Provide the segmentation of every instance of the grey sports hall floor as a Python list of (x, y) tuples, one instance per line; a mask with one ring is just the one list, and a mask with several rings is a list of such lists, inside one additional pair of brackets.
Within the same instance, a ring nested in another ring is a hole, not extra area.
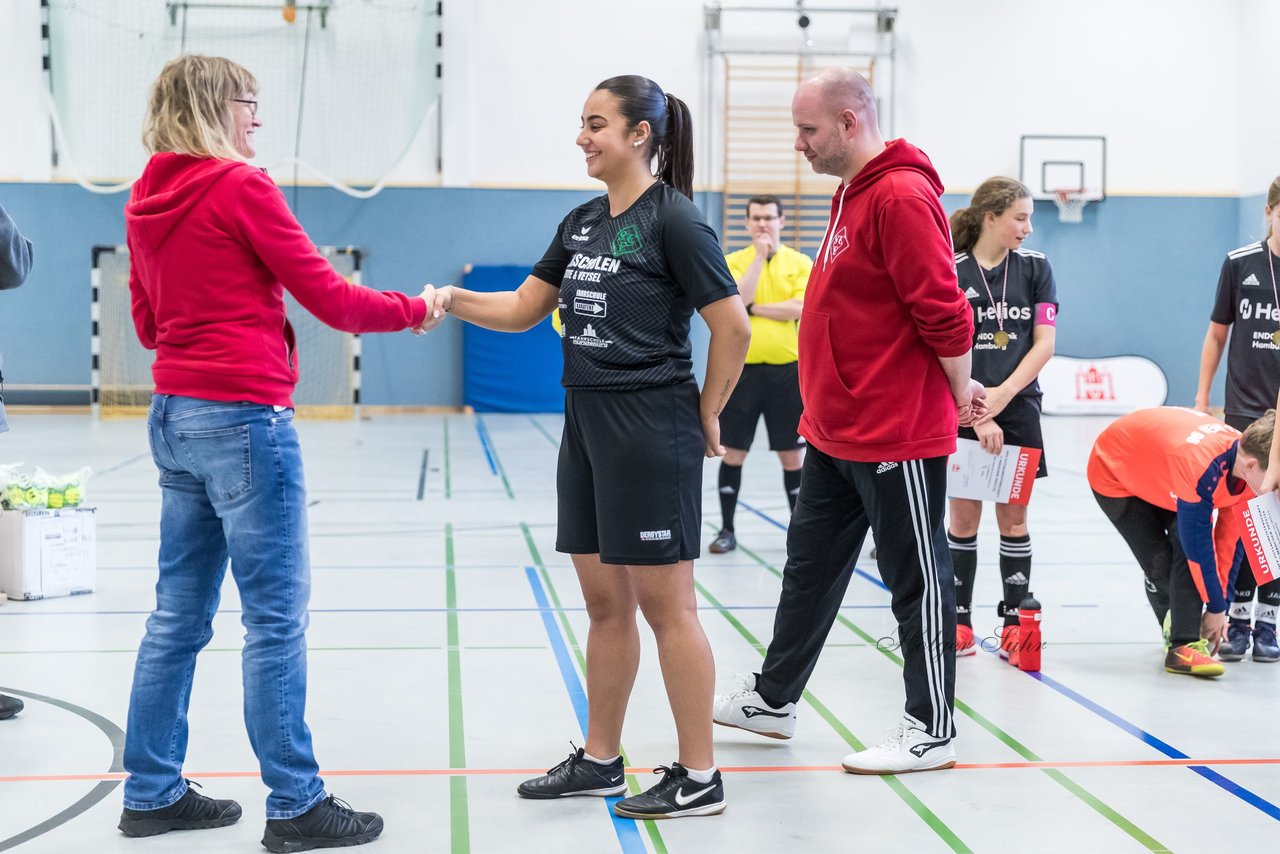
[[(725, 815), (647, 825), (614, 819), (600, 799), (524, 802), (513, 794), (517, 780), (557, 763), (582, 736), (584, 613), (568, 559), (554, 552), (554, 467), (561, 417), (426, 415), (300, 424), (310, 488), (314, 578), (308, 714), (329, 788), (358, 807), (383, 812), (388, 830), (371, 852), (596, 852), (1083, 851), (1213, 851), (1235, 844), (1266, 851), (1280, 835), (1280, 665), (1237, 663), (1216, 683), (1163, 673), (1158, 629), (1148, 611), (1136, 566), (1094, 505), (1082, 475), (1088, 444), (1105, 423), (1100, 419), (1046, 419), (1051, 478), (1036, 485), (1031, 518), (1036, 557), (1032, 588), (1045, 604), (1045, 670), (1035, 678), (984, 654), (958, 662), (959, 765), (955, 770), (882, 779), (841, 774), (838, 761), (853, 746), (875, 740), (900, 715), (900, 664), (873, 644), (892, 629), (886, 594), (864, 554), (801, 713), (798, 737), (786, 744), (718, 728), (717, 759), (725, 773), (729, 808)], [(196, 673), (188, 773), (214, 795), (239, 798), (246, 816), (236, 827), (128, 841), (113, 829), (120, 809), (119, 752), (134, 654), (152, 598), (159, 498), (142, 422), (18, 414), (1, 445), (4, 458), (59, 470), (91, 464), (90, 501), (97, 509), (99, 574), (95, 595), (0, 606), (0, 687), (27, 698), (26, 712), (0, 724), (0, 849), (35, 853), (259, 851), (264, 794), (241, 723), (238, 599), (229, 579), (214, 638)], [(747, 464), (736, 554), (703, 557), (697, 569), (703, 621), (714, 648), (720, 686), (757, 664), (770, 632), (783, 561), (786, 512), (776, 458), (757, 450)], [(673, 760), (674, 734), (650, 638), (624, 733), (633, 787), (647, 787), (652, 767)], [(977, 600), (984, 624), (995, 624), (995, 527), (985, 519)], [(707, 463), (707, 521), (718, 522), (713, 463)]]

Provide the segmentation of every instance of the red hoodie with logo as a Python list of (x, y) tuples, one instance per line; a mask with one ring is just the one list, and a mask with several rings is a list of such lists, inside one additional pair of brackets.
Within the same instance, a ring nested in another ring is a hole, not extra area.
[(974, 331), (971, 311), (958, 286), (947, 218), (939, 201), (943, 186), (927, 155), (903, 140), (894, 140), (834, 195), (829, 226), (809, 279), (799, 331), (799, 372), (804, 408), (799, 430), (809, 443), (833, 457), (860, 462), (899, 461), (950, 455), (955, 451), (958, 422), (956, 405), (938, 358), (963, 356), (970, 349)]
[(130, 269), (131, 308), (136, 331), (144, 347), (157, 351), (152, 371), (156, 393), (287, 406), (299, 377), (294, 332), (285, 314), (284, 289), (323, 323), (345, 332), (392, 332), (422, 324), (428, 309), (424, 300), (397, 292), (381, 292), (346, 282), (316, 249), (289, 210), (281, 192), (263, 170), (238, 161), (161, 152), (153, 156), (136, 184), (125, 210)]

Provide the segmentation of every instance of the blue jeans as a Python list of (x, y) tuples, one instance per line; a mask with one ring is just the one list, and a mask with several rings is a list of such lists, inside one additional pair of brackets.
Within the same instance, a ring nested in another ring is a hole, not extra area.
[(246, 631), (242, 660), (245, 724), (268, 789), (267, 819), (288, 819), (306, 812), (326, 796), (304, 717), (306, 694), (306, 631), (310, 588), (305, 489), (299, 442), (292, 423), (293, 411), (254, 403), (231, 403), (155, 394), (148, 419), (148, 434), (162, 492), (157, 606), (148, 618), (137, 660), (129, 708), (124, 763), (129, 775), (124, 788), (124, 806), (137, 810), (160, 809), (182, 798), (188, 787), (181, 774), (188, 741), (187, 714), (197, 653), (209, 642), (228, 560), (242, 601), (242, 621)]

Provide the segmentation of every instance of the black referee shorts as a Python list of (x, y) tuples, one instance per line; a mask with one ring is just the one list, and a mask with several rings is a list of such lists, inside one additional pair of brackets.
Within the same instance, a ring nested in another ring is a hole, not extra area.
[[(1024, 447), (1036, 448), (1042, 450), (1036, 475), (1037, 479), (1048, 475), (1041, 425), (1041, 398), (1037, 396), (1027, 396), (1019, 395), (1013, 399), (995, 419), (996, 424), (1004, 431), (1004, 443)], [(975, 431), (971, 428), (960, 428), (958, 436), (965, 439), (978, 440)]]
[(705, 445), (699, 415), (699, 391), (694, 381), (679, 384), (626, 391), (567, 389), (565, 401), (565, 421), (557, 469), (558, 518), (556, 551), (571, 554), (599, 554), (603, 564), (665, 565), (698, 558), (700, 546), (702, 476)]
[(721, 444), (726, 447), (746, 451), (751, 447), (760, 417), (764, 417), (769, 438), (770, 449), (774, 451), (794, 450), (803, 446), (803, 441), (798, 434), (798, 426), (803, 410), (798, 377), (798, 362), (785, 364), (747, 364), (719, 419)]

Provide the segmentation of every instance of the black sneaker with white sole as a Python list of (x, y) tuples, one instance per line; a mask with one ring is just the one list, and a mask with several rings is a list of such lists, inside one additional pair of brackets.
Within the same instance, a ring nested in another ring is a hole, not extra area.
[(159, 835), (174, 830), (190, 830), (220, 828), (233, 824), (240, 819), (242, 812), (240, 805), (233, 800), (217, 800), (204, 796), (191, 787), (200, 785), (192, 781), (187, 781), (189, 787), (182, 797), (166, 807), (148, 810), (124, 809), (117, 828), (126, 836), (135, 838)]
[(607, 765), (594, 762), (586, 758), (582, 748), (578, 748), (565, 760), (551, 769), (544, 775), (522, 782), (518, 787), (519, 797), (535, 799), (549, 799), (572, 796), (591, 796), (606, 797), (624, 794), (626, 790), (624, 763), (620, 756)]
[(661, 766), (653, 770), (663, 775), (658, 783), (645, 792), (625, 799), (614, 805), (614, 813), (620, 817), (647, 820), (721, 814), (726, 809), (726, 804), (721, 773), (717, 770), (709, 783), (699, 783), (689, 778), (687, 769), (676, 762), (671, 767)]

